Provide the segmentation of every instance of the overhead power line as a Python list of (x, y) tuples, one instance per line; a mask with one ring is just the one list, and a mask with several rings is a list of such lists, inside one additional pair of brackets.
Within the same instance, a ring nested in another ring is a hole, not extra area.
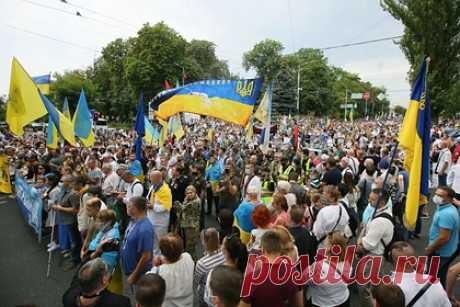
[(120, 19), (110, 16), (98, 11), (82, 6), (73, 4), (65, 0), (61, 0), (59, 1), (67, 5), (83, 10), (85, 10), (96, 15), (103, 17), (122, 24), (126, 25), (135, 29), (138, 29), (138, 26), (132, 24)]
[(403, 35), (396, 35), (398, 36), (394, 36), (376, 39), (363, 41), (359, 42), (350, 43), (332, 46), (320, 48), (319, 49), (325, 51), (323, 50), (328, 50), (342, 48), (354, 46), (363, 45), (379, 42), (391, 40), (398, 39), (403, 37)]
[(8, 24), (4, 23), (0, 23), (7, 27), (15, 30), (21, 32), (25, 33), (57, 42), (68, 45), (88, 51), (93, 52), (99, 52), (98, 50), (93, 48), (77, 44), (77, 43), (72, 42), (60, 39), (44, 34), (36, 32), (26, 29), (18, 27)]
[(62, 13), (74, 16), (75, 17), (90, 20), (94, 22), (102, 24), (106, 26), (121, 28), (126, 28), (125, 26), (117, 25), (105, 22), (105, 21), (95, 18), (89, 16), (83, 15), (78, 11), (70, 11), (58, 8), (44, 4), (29, 0), (22, 0), (23, 2), (39, 7), (47, 9), (56, 11)]

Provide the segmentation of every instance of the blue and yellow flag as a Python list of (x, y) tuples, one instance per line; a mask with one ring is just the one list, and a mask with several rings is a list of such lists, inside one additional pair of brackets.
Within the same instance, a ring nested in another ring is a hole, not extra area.
[(51, 76), (52, 75), (49, 74), (45, 75), (32, 77), (32, 79), (36, 85), (40, 90), (43, 93), (41, 94), (49, 95), (50, 90)]
[(407, 194), (404, 221), (405, 224), (408, 229), (414, 229), (416, 223), (419, 205), (426, 203), (429, 193), (429, 161), (431, 118), (431, 108), (429, 100), (426, 94), (426, 79), (428, 68), (429, 58), (426, 58), (421, 65), (420, 70), (413, 85), (410, 103), (405, 115), (400, 132), (399, 139), (400, 144), (405, 152), (404, 166), (409, 173), (409, 185)]
[(157, 110), (156, 115), (165, 120), (178, 113), (185, 112), (205, 115), (221, 119), (225, 121), (241, 125), (246, 126), (260, 92), (262, 84), (262, 79), (231, 80), (209, 80), (196, 82), (172, 89), (161, 92), (152, 100), (152, 107)]
[(84, 91), (82, 88), (78, 104), (74, 114), (72, 122), (73, 124), (75, 136), (78, 136), (84, 147), (91, 147), (94, 143), (94, 135), (92, 125), (92, 116), (87, 103)]
[(139, 100), (137, 111), (135, 127), (135, 130), (137, 134), (137, 137), (135, 143), (136, 156), (136, 160), (141, 161), (142, 159), (142, 141), (145, 135), (145, 126), (144, 105), (144, 101), (143, 94), (141, 94)]
[(68, 119), (50, 102), (46, 96), (40, 93), (43, 103), (48, 112), (48, 113), (55, 125), (58, 133), (68, 142), (73, 146), (77, 145), (76, 144), (75, 139), (72, 122)]
[(64, 101), (63, 108), (63, 112), (64, 116), (65, 116), (70, 120), (71, 120), (70, 109), (69, 110), (69, 105), (67, 97), (66, 96)]
[(159, 144), (160, 148), (162, 148), (164, 147), (164, 143), (167, 141), (168, 137), (168, 122), (165, 121), (158, 117), (157, 118), (158, 121), (162, 127), (160, 131)]
[(47, 143), (46, 143), (48, 148), (54, 149), (58, 148), (58, 135), (57, 131), (56, 126), (53, 121), (51, 116), (48, 116), (47, 137)]
[(175, 135), (177, 140), (180, 140), (185, 134), (184, 130), (183, 129), (180, 117), (180, 114), (173, 115), (175, 116), (170, 117), (169, 124), (169, 129), (170, 129), (169, 133)]
[(11, 77), (9, 95), (6, 108), (6, 121), (8, 124), (10, 131), (17, 136), (22, 136), (24, 132), (23, 128), (30, 123), (46, 115), (47, 111), (42, 102), (39, 91), (31, 78), (16, 58), (13, 58), (11, 72)]
[(144, 116), (145, 130), (145, 134), (144, 139), (146, 143), (151, 145), (153, 144), (157, 144), (159, 139), (159, 133), (157, 129), (153, 127), (148, 118)]

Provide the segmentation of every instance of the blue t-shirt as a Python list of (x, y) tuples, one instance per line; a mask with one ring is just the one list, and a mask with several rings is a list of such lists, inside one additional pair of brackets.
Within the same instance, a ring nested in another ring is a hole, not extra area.
[[(121, 249), (121, 255), (123, 270), (128, 275), (134, 271), (144, 251), (153, 252), (154, 234), (154, 229), (151, 223), (147, 217), (145, 217), (137, 222), (132, 221), (129, 223)], [(152, 256), (151, 255), (142, 273), (144, 273), (151, 269)]]
[[(101, 241), (106, 240), (120, 240), (120, 235), (118, 227), (118, 223), (115, 223), (110, 230), (106, 232), (98, 231), (95, 237), (90, 243), (88, 247), (89, 250), (92, 251), (96, 250)], [(107, 264), (109, 272), (113, 272), (114, 271), (119, 259), (119, 251), (110, 251), (108, 252), (103, 252), (100, 257)]]
[(206, 170), (206, 179), (210, 181), (219, 181), (221, 178), (222, 170), (219, 163), (217, 161), (212, 165), (210, 164)]
[(459, 215), (456, 207), (451, 204), (447, 204), (443, 205), (439, 205), (436, 210), (434, 214), (431, 226), (429, 232), (429, 246), (439, 237), (441, 227), (442, 228), (451, 230), (451, 235), (449, 241), (443, 246), (438, 250), (437, 250), (435, 254), (442, 257), (450, 257), (456, 250), (458, 245), (458, 241)]

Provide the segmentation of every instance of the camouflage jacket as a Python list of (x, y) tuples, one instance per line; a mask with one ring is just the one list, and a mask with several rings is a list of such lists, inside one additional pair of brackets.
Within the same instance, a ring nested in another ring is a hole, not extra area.
[(180, 206), (178, 214), (180, 227), (191, 227), (199, 229), (200, 223), (201, 201), (199, 197), (194, 198), (196, 199), (189, 201), (185, 199), (181, 206)]

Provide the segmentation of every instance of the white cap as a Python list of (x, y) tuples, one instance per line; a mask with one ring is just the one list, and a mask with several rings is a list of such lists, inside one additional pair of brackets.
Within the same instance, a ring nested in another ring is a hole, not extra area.
[(261, 193), (260, 188), (258, 186), (254, 185), (249, 185), (247, 188), (246, 193), (249, 194), (257, 194)]
[(278, 190), (282, 190), (286, 192), (286, 193), (289, 192), (290, 188), (290, 183), (288, 181), (284, 181), (282, 180), (278, 182), (277, 186)]

